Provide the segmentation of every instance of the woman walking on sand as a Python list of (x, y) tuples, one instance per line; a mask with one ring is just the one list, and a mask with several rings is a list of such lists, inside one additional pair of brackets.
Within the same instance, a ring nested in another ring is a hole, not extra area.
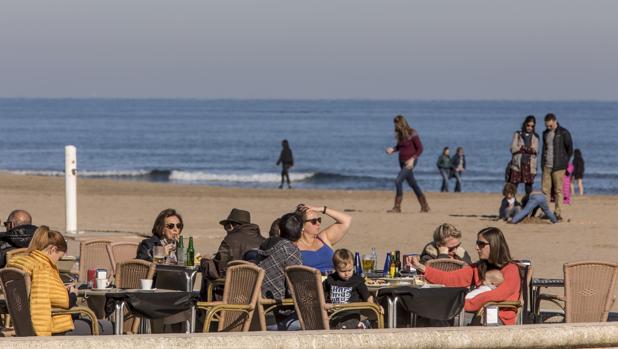
[(394, 207), (387, 212), (397, 213), (401, 212), (401, 204), (403, 197), (403, 181), (406, 180), (415, 193), (421, 206), (421, 212), (429, 212), (430, 208), (424, 195), (416, 181), (414, 175), (413, 170), (417, 163), (418, 157), (422, 154), (423, 148), (420, 138), (416, 130), (410, 127), (404, 116), (398, 115), (394, 119), (395, 133), (397, 144), (396, 146), (387, 148), (386, 152), (390, 155), (395, 152), (399, 152), (399, 159), (400, 171), (395, 181), (396, 189), (396, 194)]
[(574, 167), (573, 176), (573, 181), (571, 184), (571, 192), (574, 192), (574, 183), (577, 183), (579, 195), (583, 195), (584, 193), (583, 181), (584, 171), (584, 160), (580, 149), (574, 149), (574, 156), (573, 163)]
[(282, 166), (281, 179), (281, 183), (278, 189), (282, 189), (284, 184), (284, 180), (287, 180), (288, 189), (292, 189), (291, 188), (289, 173), (289, 169), (293, 167), (294, 163), (292, 152), (289, 146), (288, 140), (284, 139), (282, 142), (282, 148), (279, 159), (276, 164), (277, 166), (281, 164)]
[(536, 118), (532, 115), (528, 115), (522, 125), (522, 128), (514, 133), (511, 145), (512, 160), (510, 166), (510, 178), (509, 182), (516, 186), (520, 183), (524, 183), (526, 196), (532, 192), (534, 180), (537, 172), (537, 155), (539, 148), (539, 137), (535, 131)]

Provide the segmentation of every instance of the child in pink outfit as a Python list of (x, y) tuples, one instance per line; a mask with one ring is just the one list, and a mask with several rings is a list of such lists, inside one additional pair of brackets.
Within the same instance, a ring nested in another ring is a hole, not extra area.
[(571, 163), (569, 163), (566, 171), (565, 172), (565, 176), (563, 182), (563, 190), (564, 198), (563, 203), (569, 205), (571, 204), (571, 180), (573, 173), (574, 169), (574, 165)]

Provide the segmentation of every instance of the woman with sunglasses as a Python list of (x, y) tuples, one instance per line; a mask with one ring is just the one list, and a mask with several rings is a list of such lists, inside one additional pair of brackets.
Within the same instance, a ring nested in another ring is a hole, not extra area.
[[(309, 266), (318, 269), (323, 273), (334, 269), (332, 259), (334, 252), (332, 247), (343, 238), (350, 228), (352, 217), (346, 214), (324, 206), (320, 207), (307, 206), (301, 204), (297, 206), (297, 212), (302, 214), (304, 222), (301, 236), (297, 243), (302, 255), (303, 265)], [(322, 220), (319, 214), (325, 214), (336, 221), (324, 230), (320, 230)]]
[[(500, 229), (493, 227), (489, 227), (480, 231), (477, 236), (476, 249), (479, 255), (479, 261), (462, 269), (448, 272), (424, 266), (415, 255), (405, 262), (420, 271), (425, 273), (425, 277), (428, 282), (436, 284), (442, 284), (452, 287), (479, 287), (484, 282), (486, 271), (491, 270), (500, 270), (504, 277), (504, 282), (495, 289), (481, 294), (465, 301), (465, 311), (474, 313), (481, 309), (486, 302), (515, 301), (520, 298), (520, 280), (519, 267), (512, 261), (508, 245)], [(516, 314), (514, 310), (500, 309), (499, 314), (499, 320), (506, 325), (516, 324)], [(478, 323), (478, 319), (472, 317), (472, 324)]]
[(535, 130), (536, 118), (532, 115), (528, 115), (523, 123), (521, 130), (516, 131), (513, 136), (511, 147), (512, 158), (510, 166), (510, 171), (509, 182), (516, 186), (520, 183), (524, 183), (526, 196), (532, 192), (534, 180), (537, 172), (537, 155), (539, 148), (539, 137)]
[(160, 212), (155, 221), (152, 230), (152, 237), (142, 240), (138, 247), (136, 259), (146, 260), (152, 262), (154, 258), (154, 246), (164, 246), (166, 257), (171, 255), (169, 254), (175, 251), (177, 241), (184, 227), (182, 217), (175, 209), (167, 209)]
[(420, 258), (421, 263), (425, 264), (428, 260), (448, 258), (463, 261), (468, 264), (472, 263), (470, 255), (468, 253), (461, 245), (462, 234), (456, 227), (445, 222), (436, 228), (433, 235), (433, 241), (427, 244), (424, 248)]

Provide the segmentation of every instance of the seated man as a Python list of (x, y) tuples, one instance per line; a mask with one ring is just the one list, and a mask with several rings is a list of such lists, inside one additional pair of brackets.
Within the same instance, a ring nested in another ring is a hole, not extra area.
[(557, 223), (558, 221), (554, 213), (550, 209), (544, 194), (536, 191), (531, 193), (529, 197), (524, 197), (522, 201), (524, 208), (511, 219), (507, 219), (508, 223), (516, 224), (523, 220), (526, 217), (531, 214), (533, 217), (537, 209), (541, 208), (546, 217), (553, 223)]
[(200, 265), (204, 281), (200, 292), (202, 299), (205, 300), (208, 280), (212, 280), (224, 277), (228, 262), (235, 260), (243, 260), (248, 251), (257, 250), (265, 239), (260, 232), (259, 226), (250, 222), (250, 212), (234, 208), (230, 213), (227, 218), (219, 222), (228, 233), (221, 243), (216, 254), (212, 259), (202, 258)]
[(11, 212), (4, 223), (7, 232), (0, 233), (0, 268), (3, 268), (6, 264), (6, 253), (11, 250), (19, 248), (27, 248), (37, 228), (37, 227), (31, 224), (32, 219), (30, 214), (27, 211), (18, 209)]

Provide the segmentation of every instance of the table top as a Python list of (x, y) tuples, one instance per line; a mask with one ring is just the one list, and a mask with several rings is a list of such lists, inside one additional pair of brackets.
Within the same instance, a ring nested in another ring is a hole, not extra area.
[(560, 279), (540, 278), (533, 278), (530, 285), (533, 287), (563, 287), (564, 285), (564, 279)]
[(191, 292), (184, 291), (164, 289), (149, 289), (151, 290), (134, 289), (107, 288), (105, 288), (107, 289), (84, 289), (78, 290), (78, 296), (90, 296), (88, 295), (102, 296), (104, 295), (110, 297), (127, 295), (132, 294), (165, 293), (189, 293)]

